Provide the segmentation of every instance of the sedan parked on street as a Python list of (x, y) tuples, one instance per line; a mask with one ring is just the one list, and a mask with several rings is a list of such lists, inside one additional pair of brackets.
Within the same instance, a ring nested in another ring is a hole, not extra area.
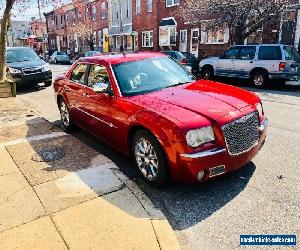
[(294, 47), (286, 45), (276, 44), (265, 44), (261, 45), (251, 45), (235, 46), (228, 49), (223, 56), (219, 57), (208, 58), (201, 61), (199, 67), (201, 71), (203, 78), (207, 79), (211, 79), (215, 76), (235, 77), (240, 78), (250, 79), (253, 85), (260, 87), (266, 86), (269, 83), (274, 84), (274, 80), (278, 80), (287, 84), (300, 85), (300, 56)]
[(52, 63), (56, 64), (59, 63), (70, 64), (70, 57), (65, 53), (67, 52), (59, 51), (55, 51), (50, 57), (49, 62)]
[(171, 176), (175, 181), (196, 182), (201, 182), (222, 174), (236, 170), (243, 166), (257, 154), (265, 142), (267, 122), (259, 97), (253, 93), (234, 87), (206, 80), (196, 81), (195, 77), (174, 60), (161, 53), (136, 53), (125, 55), (111, 55), (89, 58), (80, 58), (70, 69), (67, 73), (54, 81), (54, 88), (57, 102), (63, 124), (66, 130), (70, 132), (75, 124), (96, 136), (128, 156), (132, 156), (143, 178), (152, 185), (158, 186), (164, 184)]
[(43, 82), (46, 86), (50, 86), (52, 83), (52, 73), (50, 67), (50, 65), (40, 58), (31, 48), (25, 47), (7, 47), (7, 66), (8, 74), (16, 84), (17, 86), (24, 85), (32, 85)]

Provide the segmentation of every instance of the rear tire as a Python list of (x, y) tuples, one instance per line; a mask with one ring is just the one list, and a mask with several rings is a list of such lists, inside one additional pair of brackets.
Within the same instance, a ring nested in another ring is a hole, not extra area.
[(58, 103), (59, 107), (60, 114), (62, 123), (63, 123), (64, 130), (69, 133), (70, 132), (73, 130), (74, 126), (74, 124), (71, 119), (70, 115), (69, 106), (68, 108), (67, 104), (63, 98), (60, 98)]
[(269, 80), (268, 73), (262, 70), (257, 70), (259, 71), (256, 71), (252, 74), (251, 79), (252, 84), (256, 87), (261, 88), (266, 87), (268, 83)]
[(160, 144), (157, 140), (152, 134), (145, 130), (139, 130), (134, 134), (131, 145), (131, 149), (133, 158), (136, 165), (141, 175), (146, 182), (153, 186), (159, 187), (164, 185), (168, 181), (169, 177), (169, 173), (168, 168), (164, 154)]
[(214, 77), (214, 72), (213, 68), (209, 66), (205, 66), (201, 71), (202, 80), (203, 79), (208, 80), (212, 80)]

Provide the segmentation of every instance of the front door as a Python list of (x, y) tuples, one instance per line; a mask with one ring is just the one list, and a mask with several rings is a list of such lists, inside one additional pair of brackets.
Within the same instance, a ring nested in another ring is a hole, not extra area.
[(180, 30), (180, 46), (179, 48), (181, 52), (187, 52), (187, 30)]
[(195, 28), (191, 30), (191, 42), (190, 53), (191, 53), (197, 57), (198, 59), (199, 43), (199, 28)]
[(87, 78), (87, 84), (86, 93), (84, 101), (84, 105), (83, 109), (86, 114), (90, 117), (87, 125), (91, 133), (112, 144), (115, 142), (115, 136), (117, 127), (116, 120), (114, 117), (115, 101), (115, 97), (110, 95), (107, 93), (97, 93), (93, 90), (99, 84), (106, 84), (110, 87), (110, 78), (107, 69), (105, 65), (97, 64), (91, 64), (89, 70)]
[(238, 59), (236, 59), (234, 64), (235, 72), (235, 76), (244, 78), (248, 78), (250, 77), (250, 73), (253, 67), (255, 57), (256, 53), (256, 46), (243, 46), (245, 47), (241, 47)]
[(220, 57), (216, 64), (215, 69), (215, 74), (219, 76), (231, 76), (235, 74), (235, 61), (238, 57), (239, 53), (239, 47), (232, 47), (225, 51), (224, 55)]

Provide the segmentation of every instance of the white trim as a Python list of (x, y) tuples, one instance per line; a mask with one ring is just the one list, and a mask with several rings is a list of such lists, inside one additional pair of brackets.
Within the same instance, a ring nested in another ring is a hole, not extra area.
[(164, 25), (167, 26), (177, 26), (177, 22), (175, 18), (173, 17), (168, 17), (166, 18), (162, 18), (161, 21), (166, 20), (173, 20), (175, 24), (176, 25)]
[[(179, 50), (182, 52), (187, 52), (187, 48), (188, 42), (187, 36), (188, 34), (187, 29), (183, 30), (180, 30), (179, 33)], [(181, 42), (181, 34), (185, 32), (186, 34), (185, 47), (185, 51), (181, 49), (181, 45), (183, 45)]]
[[(154, 35), (153, 30), (148, 30), (150, 31), (143, 31), (141, 32), (142, 36), (142, 47), (145, 48), (152, 48), (154, 44), (154, 40), (153, 37)], [(144, 45), (146, 44), (146, 41), (144, 41), (144, 34), (148, 34), (149, 38), (148, 36), (149, 42), (149, 46)], [(151, 32), (152, 34), (152, 44), (151, 41)]]
[(173, 3), (172, 4), (168, 4), (168, 0), (166, 0), (166, 7), (170, 7), (177, 6), (180, 4), (180, 0), (178, 3), (174, 3), (175, 0), (172, 0)]
[[(194, 28), (192, 29), (191, 30), (190, 46), (190, 53), (196, 56), (197, 57), (198, 57), (199, 51), (199, 43), (200, 29), (198, 28)], [(198, 31), (198, 40), (197, 49), (198, 47), (197, 51), (192, 51), (193, 37), (193, 33), (194, 31)]]

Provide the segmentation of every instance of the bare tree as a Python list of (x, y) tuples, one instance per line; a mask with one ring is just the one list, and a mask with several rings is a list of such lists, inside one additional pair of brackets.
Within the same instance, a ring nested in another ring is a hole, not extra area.
[(297, 7), (297, 3), (293, 4), (293, 0), (214, 0), (185, 0), (184, 4), (179, 8), (178, 13), (187, 22), (192, 22), (196, 24), (199, 24), (206, 20), (208, 30), (209, 29), (214, 29), (224, 27), (224, 23), (229, 29), (229, 39), (230, 43), (242, 44), (244, 40), (254, 33), (265, 24), (267, 24), (276, 20), (280, 20), (281, 14), (293, 7)]

